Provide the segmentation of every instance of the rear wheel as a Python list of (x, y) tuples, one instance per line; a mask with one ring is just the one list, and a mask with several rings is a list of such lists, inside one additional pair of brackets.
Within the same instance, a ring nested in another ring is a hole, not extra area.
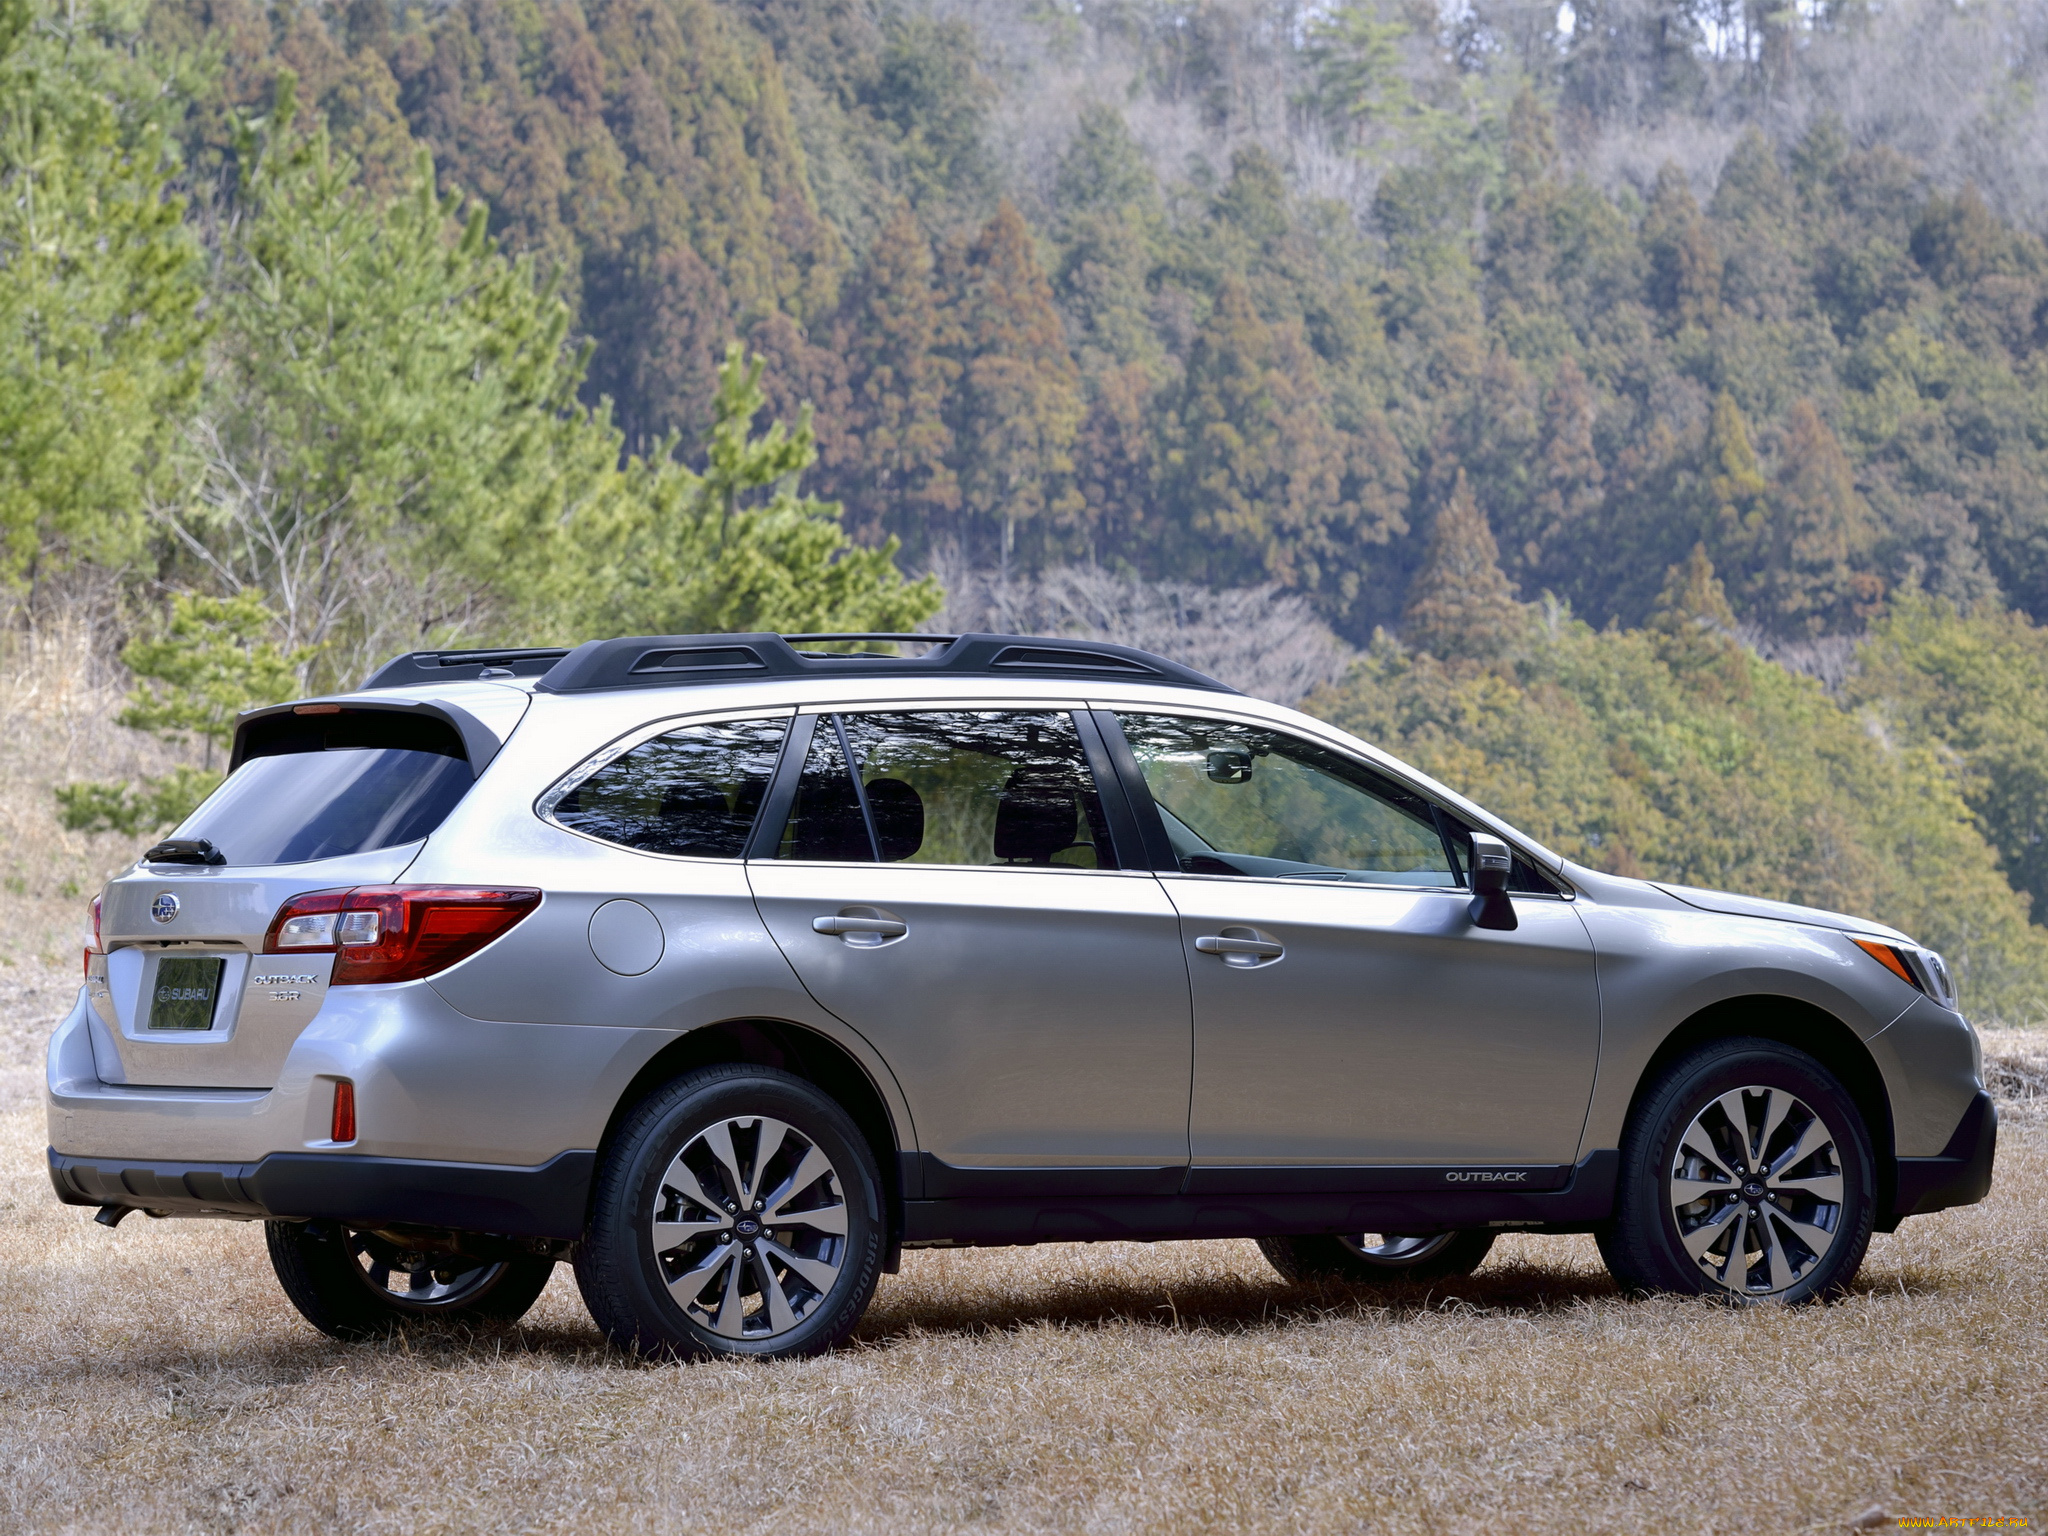
[(266, 1222), (266, 1237), (273, 1268), (290, 1301), (313, 1326), (335, 1338), (355, 1342), (384, 1336), (401, 1329), (455, 1323), (485, 1324), (514, 1322), (529, 1310), (549, 1281), (555, 1261), (535, 1256), (489, 1261), (448, 1253), (411, 1249), (377, 1234), (332, 1223)]
[(1623, 1139), (1616, 1217), (1598, 1234), (1602, 1257), (1624, 1289), (1715, 1296), (1736, 1301), (1802, 1301), (1839, 1292), (1853, 1280), (1867, 1249), (1875, 1214), (1874, 1158), (1864, 1120), (1846, 1089), (1818, 1060), (1792, 1047), (1759, 1038), (1709, 1043), (1676, 1062), (1649, 1088)]
[(1260, 1249), (1283, 1278), (1298, 1282), (1332, 1281), (1356, 1285), (1374, 1285), (1461, 1277), (1472, 1273), (1489, 1254), (1495, 1235), (1485, 1229), (1418, 1235), (1374, 1233), (1259, 1238)]
[(589, 1227), (574, 1259), (578, 1284), (593, 1317), (614, 1344), (652, 1358), (740, 1355), (774, 1358), (822, 1353), (849, 1334), (866, 1308), (880, 1273), (884, 1240), (880, 1177), (868, 1145), (844, 1110), (815, 1086), (788, 1073), (747, 1064), (702, 1068), (660, 1089), (626, 1117), (601, 1167)]

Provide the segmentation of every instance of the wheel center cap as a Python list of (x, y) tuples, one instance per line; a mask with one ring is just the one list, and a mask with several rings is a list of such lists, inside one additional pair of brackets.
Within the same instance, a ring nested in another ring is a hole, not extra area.
[(762, 1229), (760, 1222), (750, 1217), (741, 1217), (735, 1224), (734, 1229), (736, 1234), (745, 1238), (750, 1238), (759, 1234)]
[(1765, 1188), (1762, 1184), (1755, 1181), (1750, 1181), (1743, 1186), (1743, 1193), (1746, 1198), (1752, 1200), (1762, 1199), (1766, 1192)]

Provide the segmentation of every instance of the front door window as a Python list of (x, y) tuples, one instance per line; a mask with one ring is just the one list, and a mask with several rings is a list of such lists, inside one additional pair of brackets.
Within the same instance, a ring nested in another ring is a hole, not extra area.
[(1218, 721), (1128, 713), (1119, 717), (1183, 873), (1443, 888), (1461, 883), (1431, 807), (1412, 793), (1326, 748), (1276, 731)]

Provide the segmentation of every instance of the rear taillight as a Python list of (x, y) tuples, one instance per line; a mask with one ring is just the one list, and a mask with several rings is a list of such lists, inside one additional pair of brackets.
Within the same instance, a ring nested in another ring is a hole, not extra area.
[(90, 921), (91, 927), (90, 940), (84, 951), (83, 964), (85, 974), (89, 979), (92, 962), (95, 957), (104, 953), (102, 934), (102, 895), (95, 895), (90, 902)]
[(266, 938), (265, 953), (335, 952), (331, 985), (408, 981), (430, 975), (463, 960), (506, 933), (538, 905), (542, 894), (537, 889), (384, 886), (309, 893), (286, 902), (277, 912)]

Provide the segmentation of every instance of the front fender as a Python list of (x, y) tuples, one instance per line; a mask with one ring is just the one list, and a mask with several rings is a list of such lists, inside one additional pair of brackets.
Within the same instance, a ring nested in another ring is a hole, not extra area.
[[(1811, 1006), (1837, 1021), (1866, 1047), (1923, 997), (1866, 958), (1841, 933), (1772, 920), (1701, 912), (1673, 902), (1670, 907), (1609, 905), (1581, 896), (1580, 911), (1595, 949), (1602, 1010), (1601, 1058), (1581, 1152), (1618, 1146), (1631, 1104), (1653, 1057), (1680, 1027), (1709, 1007), (1750, 998), (1783, 999)], [(1878, 1067), (1895, 1101), (1903, 1087), (1896, 1062), (1889, 1071), (1881, 1059)]]

